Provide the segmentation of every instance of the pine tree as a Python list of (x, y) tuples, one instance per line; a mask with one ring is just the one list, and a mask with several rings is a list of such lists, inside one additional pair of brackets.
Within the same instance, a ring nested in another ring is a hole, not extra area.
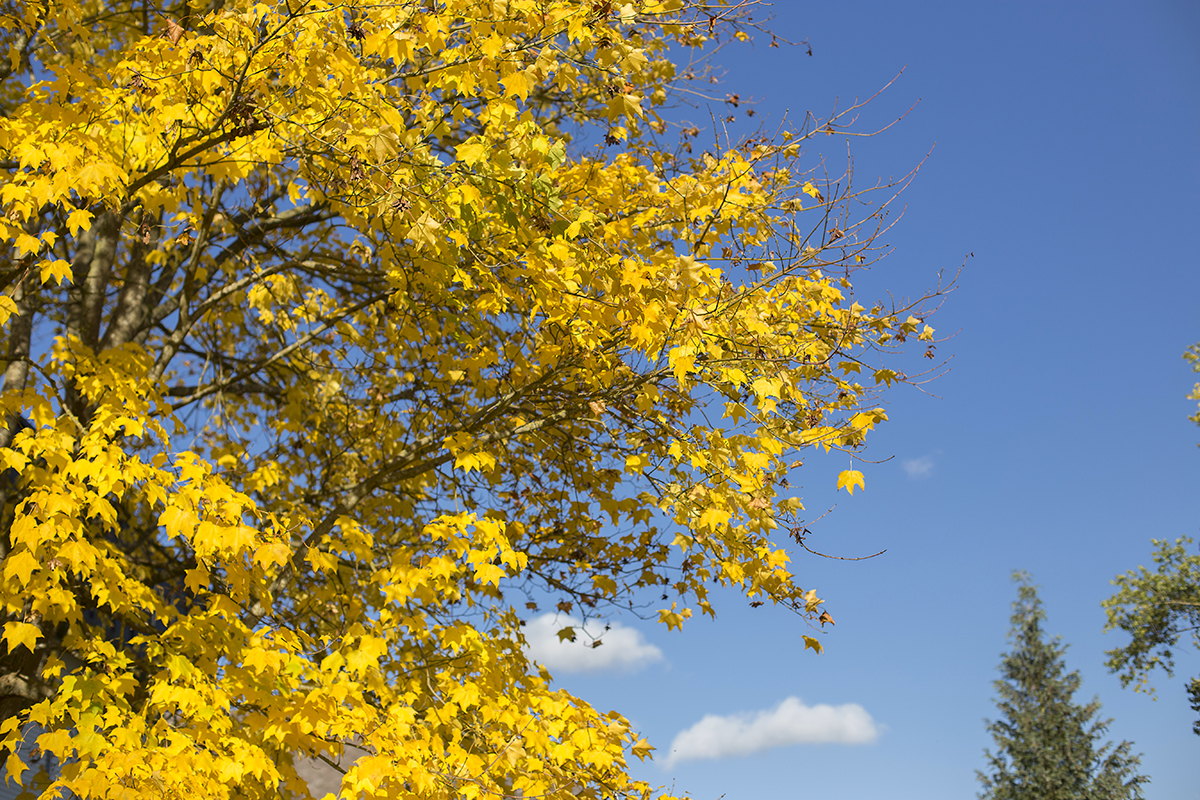
[(985, 789), (979, 796), (985, 800), (1111, 800), (1142, 797), (1141, 785), (1150, 779), (1135, 772), (1141, 758), (1131, 753), (1132, 743), (1125, 741), (1114, 747), (1110, 742), (1096, 748), (1110, 721), (1096, 718), (1101, 706), (1097, 699), (1083, 706), (1071, 701), (1081, 682), (1078, 672), (1065, 673), (1064, 655), (1066, 648), (1057, 637), (1047, 640), (1041, 626), (1046, 614), (1027, 574), (1019, 572), (1013, 575), (1019, 586), (1019, 596), (1014, 608), (1010, 637), (1013, 647), (999, 666), (1003, 677), (995, 682), (1002, 719), (988, 723), (988, 729), (996, 741), (997, 753), (985, 752), (990, 771), (977, 773)]

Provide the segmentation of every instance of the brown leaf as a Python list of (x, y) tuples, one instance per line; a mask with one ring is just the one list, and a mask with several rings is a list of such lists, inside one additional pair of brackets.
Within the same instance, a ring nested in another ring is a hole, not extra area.
[(557, 605), (557, 609), (562, 612), (567, 614), (571, 613), (573, 606), (571, 602), (563, 600), (565, 601), (559, 601)]
[(166, 23), (166, 27), (160, 37), (166, 39), (173, 44), (177, 44), (183, 36), (185, 32), (184, 27), (178, 22), (168, 17)]
[(827, 611), (823, 611), (818, 619), (822, 626), (827, 622), (832, 625), (836, 624), (832, 618)]

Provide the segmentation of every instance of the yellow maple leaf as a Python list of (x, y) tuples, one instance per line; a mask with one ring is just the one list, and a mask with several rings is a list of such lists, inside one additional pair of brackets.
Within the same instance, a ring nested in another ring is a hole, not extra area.
[(837, 482), (837, 489), (845, 488), (852, 496), (853, 494), (855, 485), (857, 485), (865, 490), (865, 483), (863, 474), (859, 471), (855, 470), (844, 470), (839, 474)]
[(656, 748), (649, 744), (647, 738), (638, 738), (631, 747), (631, 753), (636, 757), (643, 761), (653, 753)]
[(697, 523), (697, 527), (713, 530), (718, 530), (727, 525), (732, 515), (729, 510), (713, 506), (710, 506), (703, 511)]
[(32, 573), (39, 568), (38, 561), (28, 549), (23, 548), (18, 551), (9, 555), (4, 562), (4, 577), (7, 579), (15, 576), (22, 586), (28, 585)]
[(19, 313), (19, 309), (10, 296), (6, 295), (0, 294), (0, 326), (5, 326), (11, 316)]
[(5, 622), (4, 627), (3, 638), (6, 644), (7, 652), (13, 654), (18, 646), (25, 647), (30, 653), (34, 652), (37, 640), (41, 637), (41, 632), (38, 626), (23, 622)]
[(494, 33), (480, 44), (480, 51), (490, 58), (494, 58), (502, 52), (504, 48), (504, 40), (499, 36)]
[(70, 263), (62, 259), (52, 259), (43, 262), (40, 266), (40, 277), (43, 283), (53, 278), (59, 286), (68, 282), (71, 276), (71, 270)]
[(488, 145), (484, 142), (477, 139), (472, 139), (457, 146), (455, 152), (457, 160), (469, 165), (474, 165), (484, 160), (488, 151)]
[(515, 97), (523, 101), (526, 99), (529, 93), (529, 84), (527, 76), (524, 71), (517, 71), (501, 79), (501, 83), (504, 85), (507, 95)]
[(659, 622), (667, 625), (668, 630), (676, 629), (681, 630), (683, 622), (692, 616), (691, 610), (686, 608), (676, 611), (677, 603), (672, 603), (671, 609), (661, 609), (658, 611), (659, 617)]

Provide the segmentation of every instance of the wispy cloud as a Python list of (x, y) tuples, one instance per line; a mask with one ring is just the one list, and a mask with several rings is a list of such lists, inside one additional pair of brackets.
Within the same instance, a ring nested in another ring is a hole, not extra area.
[(687, 760), (717, 759), (730, 756), (741, 756), (778, 747), (801, 744), (866, 744), (874, 741), (879, 735), (879, 728), (867, 711), (857, 704), (808, 706), (795, 697), (789, 697), (773, 709), (725, 716), (707, 715), (694, 725), (676, 735), (664, 764), (668, 767)]
[[(647, 642), (638, 630), (613, 622), (606, 625), (603, 621), (591, 620), (582, 624), (577, 618), (551, 613), (547, 613), (530, 620), (524, 629), (528, 655), (554, 673), (584, 672), (613, 670), (620, 671), (633, 671), (663, 659), (663, 654), (658, 648)], [(560, 640), (556, 634), (565, 627), (575, 627), (575, 641)]]
[(908, 459), (903, 461), (902, 465), (909, 478), (917, 479), (929, 477), (932, 473), (934, 466), (934, 462), (932, 456), (924, 456), (916, 459)]

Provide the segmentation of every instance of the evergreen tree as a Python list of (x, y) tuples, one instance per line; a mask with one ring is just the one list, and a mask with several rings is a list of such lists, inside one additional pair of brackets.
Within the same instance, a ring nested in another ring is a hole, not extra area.
[(979, 796), (987, 800), (1110, 800), (1142, 797), (1141, 785), (1150, 779), (1135, 773), (1140, 757), (1131, 753), (1132, 744), (1126, 741), (1115, 747), (1110, 743), (1096, 748), (1110, 721), (1096, 719), (1101, 704), (1096, 700), (1081, 706), (1071, 701), (1081, 682), (1078, 671), (1066, 674), (1063, 656), (1066, 648), (1057, 637), (1048, 641), (1041, 626), (1046, 614), (1027, 574), (1019, 572), (1013, 576), (1019, 585), (1019, 596), (1014, 608), (1010, 638), (1012, 649), (999, 665), (1003, 678), (995, 682), (1002, 719), (989, 723), (988, 729), (996, 741), (997, 753), (985, 752), (990, 771), (977, 774), (985, 789)]

